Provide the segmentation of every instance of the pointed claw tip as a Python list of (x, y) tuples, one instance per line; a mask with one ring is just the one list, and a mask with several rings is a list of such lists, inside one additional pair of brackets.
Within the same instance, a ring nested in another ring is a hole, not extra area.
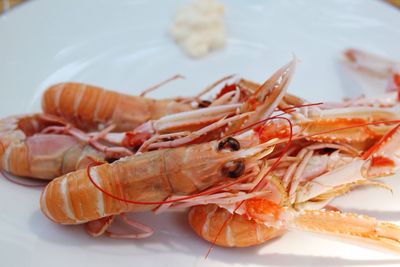
[(295, 53), (292, 54), (292, 60), (288, 63), (292, 63), (296, 64), (301, 62), (301, 60), (297, 57)]
[(293, 54), (293, 56), (291, 60), (285, 65), (280, 69), (284, 71), (282, 76), (285, 76), (290, 78), (293, 74), (295, 70), (297, 65), (300, 61), (296, 56), (296, 55)]

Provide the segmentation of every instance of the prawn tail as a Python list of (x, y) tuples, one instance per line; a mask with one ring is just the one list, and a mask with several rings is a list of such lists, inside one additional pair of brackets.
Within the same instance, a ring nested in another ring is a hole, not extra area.
[(62, 83), (51, 86), (44, 92), (42, 100), (42, 108), (45, 113), (59, 116), (72, 123), (82, 129), (91, 130), (99, 128), (100, 124), (107, 124), (112, 118), (119, 98), (119, 94), (114, 92), (108, 91), (98, 87), (81, 83), (75, 83), (70, 82), (66, 83)]
[[(105, 195), (95, 187), (88, 177), (88, 173), (86, 169), (82, 169), (59, 177), (50, 182), (43, 191), (40, 200), (41, 211), (50, 219), (55, 222), (63, 224), (78, 224), (99, 219), (108, 216), (121, 213), (127, 205)], [(91, 178), (106, 191), (111, 192), (116, 195), (120, 195), (120, 189), (115, 179), (107, 179), (107, 177), (111, 177), (109, 164), (104, 164), (90, 169)]]

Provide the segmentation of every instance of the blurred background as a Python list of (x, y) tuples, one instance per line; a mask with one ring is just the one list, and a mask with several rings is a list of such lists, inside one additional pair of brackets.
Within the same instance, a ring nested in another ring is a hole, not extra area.
[[(0, 13), (4, 12), (21, 3), (28, 1), (29, 0), (0, 0)], [(388, 2), (400, 8), (400, 0), (385, 0)]]
[(21, 3), (27, 1), (25, 0), (0, 0), (0, 13), (4, 12)]

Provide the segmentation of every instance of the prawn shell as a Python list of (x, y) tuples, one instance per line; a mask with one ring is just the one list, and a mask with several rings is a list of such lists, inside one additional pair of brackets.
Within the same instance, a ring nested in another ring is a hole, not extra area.
[(61, 117), (83, 129), (88, 130), (99, 130), (104, 127), (111, 124), (115, 125), (115, 131), (127, 131), (132, 130), (143, 123), (150, 120), (154, 120), (166, 115), (191, 110), (192, 108), (190, 104), (180, 103), (171, 99), (159, 100), (129, 95), (111, 91), (96, 86), (80, 83), (67, 82), (54, 85), (50, 87), (44, 92), (42, 100), (42, 108), (45, 113), (56, 115)]
[(56, 117), (42, 114), (33, 114), (31, 115), (17, 116), (5, 118), (0, 120), (0, 169), (4, 170), (13, 175), (49, 180), (84, 166), (89, 161), (85, 158), (91, 157), (99, 161), (104, 161), (104, 155), (100, 152), (90, 148), (85, 144), (80, 142), (71, 136), (60, 134), (44, 134), (40, 132), (48, 126), (56, 126), (63, 125), (63, 122)]
[(232, 158), (241, 155), (239, 151), (235, 152), (219, 152), (216, 142), (209, 143), (171, 149), (153, 151), (121, 159), (110, 164), (105, 164), (90, 168), (90, 170), (80, 170), (58, 177), (48, 184), (41, 196), (41, 208), (44, 214), (55, 222), (65, 224), (76, 224), (98, 219), (106, 216), (115, 215), (125, 212), (135, 212), (148, 211), (156, 208), (158, 204), (151, 204), (131, 203), (113, 198), (97, 189), (89, 178), (88, 173), (93, 181), (105, 191), (120, 199), (131, 200), (135, 202), (158, 202), (163, 201), (172, 195), (187, 195), (201, 191), (225, 180), (220, 171), (221, 166)]
[[(253, 220), (249, 219), (242, 215), (235, 214), (232, 216), (228, 211), (213, 204), (201, 205), (192, 207), (189, 212), (188, 219), (190, 225), (197, 235), (206, 240), (217, 245), (225, 247), (246, 247), (258, 245), (283, 234), (285, 230), (277, 228), (269, 227), (263, 224), (258, 223)], [(220, 231), (226, 220), (228, 220), (221, 232)]]

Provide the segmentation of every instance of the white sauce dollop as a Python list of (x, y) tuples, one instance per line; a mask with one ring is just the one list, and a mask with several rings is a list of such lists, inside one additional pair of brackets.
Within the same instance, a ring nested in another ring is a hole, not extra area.
[(170, 29), (170, 33), (173, 38), (184, 50), (189, 56), (197, 58), (203, 57), (209, 53), (210, 51), (224, 47), (226, 40), (226, 28), (224, 22), (224, 6), (215, 0), (196, 0), (188, 5), (183, 7), (178, 10), (172, 26)]

